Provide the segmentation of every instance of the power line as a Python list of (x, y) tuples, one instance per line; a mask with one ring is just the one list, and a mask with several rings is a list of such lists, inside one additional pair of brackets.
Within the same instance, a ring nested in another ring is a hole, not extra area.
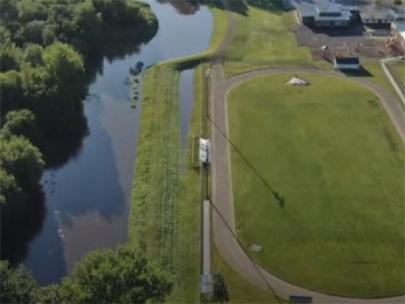
[(207, 118), (212, 124), (216, 129), (225, 139), (237, 153), (241, 158), (243, 161), (252, 171), (259, 179), (264, 185), (271, 193), (274, 198), (279, 202), (280, 206), (284, 206), (285, 200), (285, 198), (269, 184), (269, 183), (261, 174), (255, 167), (243, 154), (238, 148), (230, 139), (227, 135), (216, 123), (209, 115), (207, 112)]
[(209, 198), (209, 200), (210, 204), (215, 211), (219, 216), (219, 217), (225, 225), (225, 226), (229, 231), (234, 239), (245, 253), (255, 270), (259, 275), (262, 279), (266, 286), (270, 291), (277, 301), (277, 302), (281, 304), (281, 300), (280, 299), (270, 284), (266, 279), (265, 277), (257, 265), (249, 254), (247, 250), (242, 243), (238, 238), (228, 223), (225, 218), (219, 210), (212, 200), (212, 198)]
[[(257, 264), (253, 260), (244, 246), (228, 223), (223, 215), (220, 211), (215, 204), (207, 191), (207, 194), (206, 194), (211, 206), (215, 211), (233, 238), (235, 240), (246, 255), (251, 263), (253, 267), (263, 281), (267, 288), (277, 301), (280, 304), (282, 303), (280, 299), (273, 289), (271, 285), (266, 279), (264, 275), (260, 270)], [(248, 160), (236, 146), (228, 137), (225, 133), (215, 122), (210, 116), (208, 110), (206, 116), (212, 124), (235, 150), (240, 155), (243, 160), (249, 167), (258, 177), (266, 187), (270, 190), (272, 194), (279, 202), (281, 197), (284, 200), (271, 186), (265, 179), (257, 170)], [(207, 180), (207, 186), (208, 184), (208, 172), (206, 172), (205, 177)], [(208, 168), (204, 168), (204, 170), (208, 170)]]

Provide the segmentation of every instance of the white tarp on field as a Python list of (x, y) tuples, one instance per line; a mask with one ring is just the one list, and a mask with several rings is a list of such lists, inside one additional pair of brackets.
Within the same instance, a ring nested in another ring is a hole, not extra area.
[(294, 77), (290, 79), (287, 83), (287, 84), (295, 86), (306, 86), (310, 84), (306, 81), (297, 77)]

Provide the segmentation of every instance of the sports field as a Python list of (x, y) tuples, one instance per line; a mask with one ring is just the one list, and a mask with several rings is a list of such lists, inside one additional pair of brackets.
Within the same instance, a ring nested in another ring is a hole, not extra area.
[(260, 265), (274, 274), (300, 286), (332, 294), (359, 297), (379, 297), (403, 294), (405, 282), (404, 274), (405, 240), (404, 147), (376, 97), (371, 92), (346, 80), (305, 74), (300, 76), (312, 84), (307, 87), (292, 87), (285, 84), (293, 75), (284, 74), (250, 81), (229, 92), (228, 101), (230, 136), (239, 151), (231, 150), (232, 171), (237, 233), (247, 248), (254, 243), (264, 247), (260, 253), (250, 253)]

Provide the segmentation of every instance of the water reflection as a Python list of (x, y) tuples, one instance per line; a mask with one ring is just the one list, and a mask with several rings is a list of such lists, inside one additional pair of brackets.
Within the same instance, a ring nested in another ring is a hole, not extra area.
[(180, 87), (181, 117), (181, 145), (184, 150), (187, 143), (187, 137), (193, 108), (194, 100), (193, 79), (194, 81), (194, 70), (186, 70), (181, 73)]
[(65, 261), (63, 257), (64, 247), (63, 240), (61, 237), (61, 233), (60, 226), (58, 222), (60, 214), (57, 212), (48, 209), (42, 230), (39, 238), (36, 238), (35, 241), (30, 243), (29, 248), (29, 253), (24, 263), (27, 268), (33, 273), (37, 281), (41, 284), (46, 284), (59, 281), (61, 277), (66, 274), (66, 268)]
[(22, 202), (24, 208), (21, 208), (17, 205), (18, 210), (8, 210), (5, 205), (1, 210), (1, 259), (8, 259), (11, 264), (17, 264), (26, 257), (29, 251), (28, 242), (34, 238), (43, 228), (44, 222), (46, 215), (46, 209), (44, 203), (44, 193), (40, 187), (32, 192), (29, 203)]
[(196, 13), (199, 9), (199, 3), (197, 2), (188, 1), (170, 0), (158, 0), (158, 2), (163, 4), (166, 3), (170, 3), (176, 10), (179, 14), (186, 15), (191, 15)]
[[(150, 4), (159, 21), (159, 30), (152, 40), (139, 48), (129, 48), (125, 51), (111, 52), (104, 59), (94, 58), (95, 65), (88, 75), (94, 81), (89, 89), (89, 95), (84, 104), (84, 112), (87, 119), (88, 135), (84, 140), (79, 151), (62, 166), (47, 170), (43, 176), (42, 183), (46, 197), (47, 215), (42, 230), (30, 243), (27, 257), (24, 262), (41, 284), (45, 284), (56, 281), (69, 272), (77, 261), (92, 249), (106, 247), (113, 247), (126, 240), (128, 212), (136, 152), (139, 116), (141, 108), (140, 104), (133, 110), (130, 105), (130, 88), (128, 84), (129, 68), (134, 66), (136, 62), (141, 61), (147, 66), (166, 59), (197, 53), (207, 48), (211, 36), (212, 18), (207, 8), (202, 7), (192, 15), (179, 15), (174, 7), (159, 3), (151, 0)], [(125, 55), (128, 50), (131, 55)]]

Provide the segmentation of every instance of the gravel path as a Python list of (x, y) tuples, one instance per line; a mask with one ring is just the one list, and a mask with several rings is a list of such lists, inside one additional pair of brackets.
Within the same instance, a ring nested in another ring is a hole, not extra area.
[[(370, 299), (346, 298), (324, 294), (295, 286), (279, 278), (264, 270), (249, 259), (246, 253), (234, 237), (235, 231), (233, 196), (231, 179), (230, 154), (229, 144), (226, 138), (228, 134), (226, 95), (230, 89), (246, 81), (259, 77), (282, 73), (312, 73), (325, 76), (332, 76), (342, 78), (348, 78), (342, 74), (332, 71), (322, 71), (313, 69), (299, 68), (293, 69), (287, 68), (263, 69), (245, 73), (228, 79), (224, 78), (221, 64), (216, 64), (212, 67), (211, 74), (210, 111), (212, 147), (212, 179), (213, 189), (212, 202), (214, 207), (213, 216), (213, 232), (214, 240), (220, 254), (229, 265), (239, 274), (253, 284), (273, 292), (280, 297), (286, 299), (291, 295), (312, 297), (313, 303), (405, 303), (405, 296), (388, 298)], [(405, 117), (404, 112), (397, 99), (380, 86), (362, 78), (349, 78), (353, 81), (367, 88), (376, 94), (380, 99), (384, 108), (402, 139), (405, 143)]]

